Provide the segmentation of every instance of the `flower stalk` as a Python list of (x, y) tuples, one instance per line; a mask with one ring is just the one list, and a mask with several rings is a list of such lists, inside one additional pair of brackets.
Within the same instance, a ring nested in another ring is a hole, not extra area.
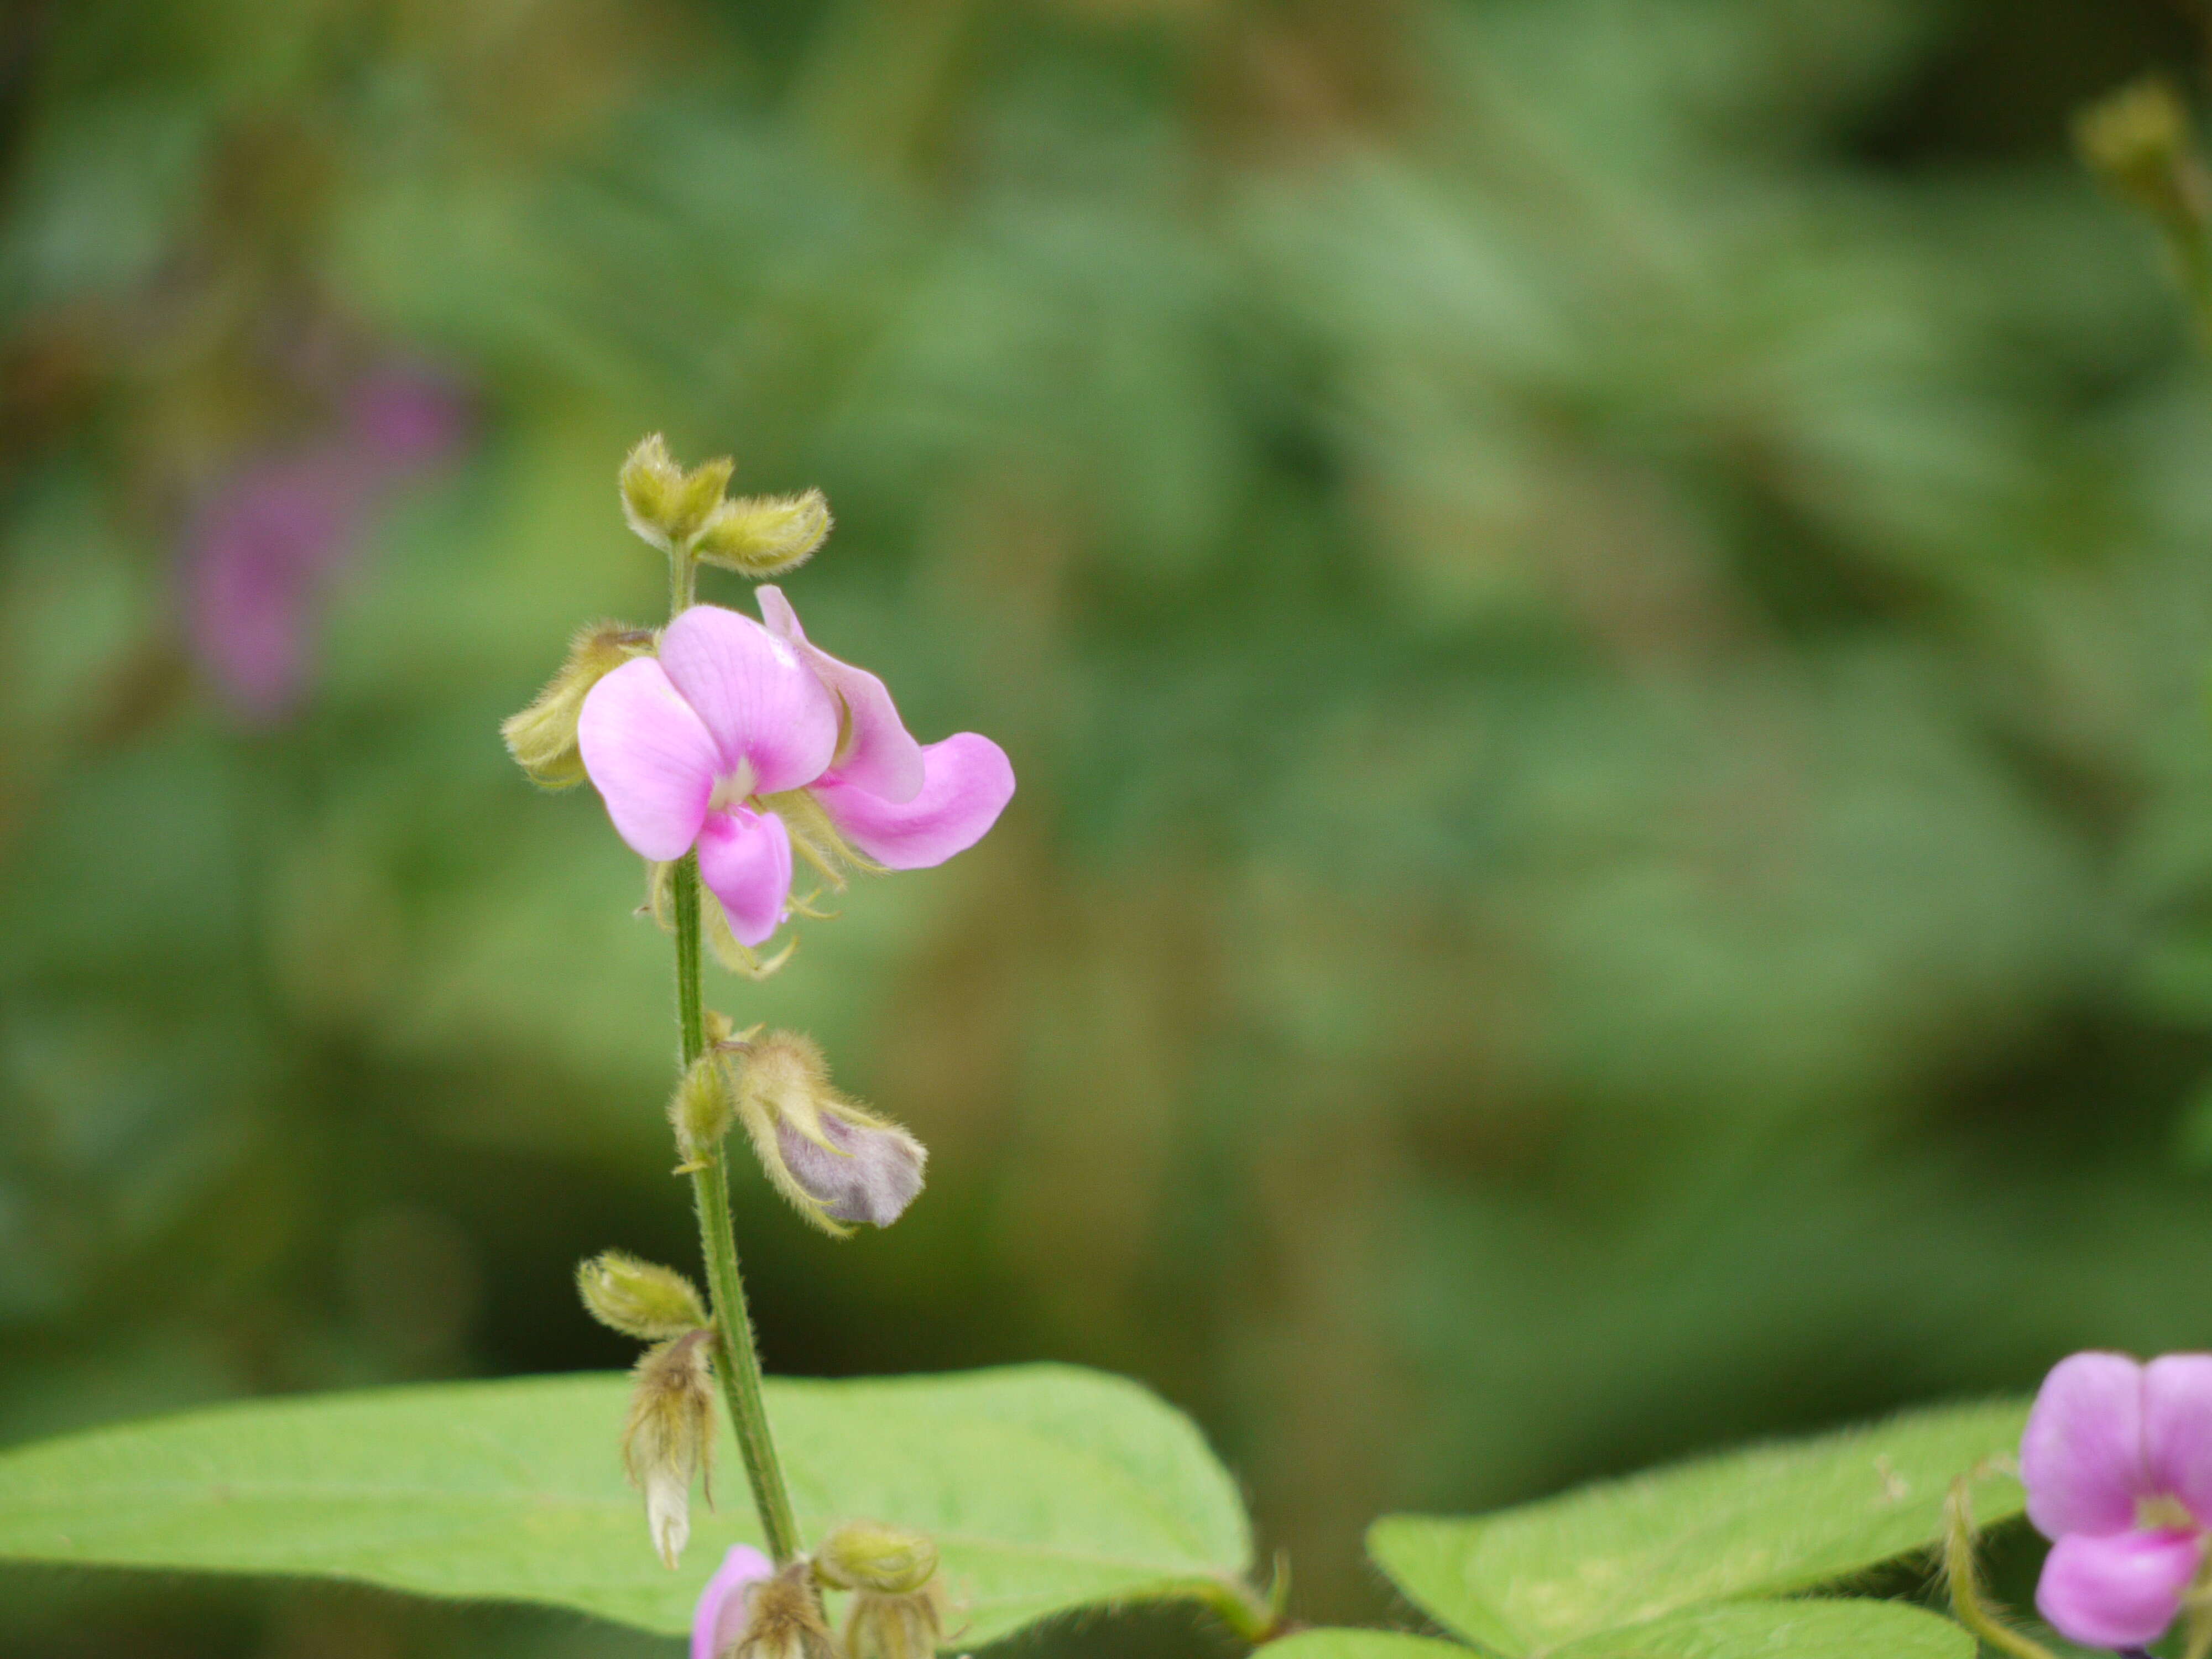
[[(762, 1382), (763, 1374), (736, 1252), (724, 1142), (697, 1151), (690, 1174), (716, 1335), (716, 1372), (771, 1558), (779, 1567), (796, 1559), (801, 1548), (797, 1524), (768, 1420)], [(696, 853), (686, 853), (673, 870), (671, 891), (677, 957), (678, 1011), (682, 1066), (686, 1072), (705, 1052), (700, 884)], [(672, 578), (672, 597), (688, 599), (689, 574)], [(671, 557), (672, 569), (690, 566), (690, 558), (680, 552)]]
[[(730, 500), (728, 459), (680, 468), (656, 434), (633, 448), (617, 478), (623, 513), (633, 532), (668, 557), (670, 621), (659, 633), (596, 624), (573, 641), (568, 664), (502, 733), (523, 769), (549, 789), (590, 781), (619, 835), (649, 866), (648, 911), (675, 936), (680, 1070), (667, 1110), (692, 1191), (707, 1274), (707, 1297), (672, 1271), (611, 1251), (581, 1264), (577, 1286), (587, 1311), (613, 1329), (653, 1345), (640, 1363), (624, 1461), (644, 1492), (654, 1547), (672, 1567), (688, 1540), (690, 1486), (710, 1474), (714, 1388), (723, 1395), (772, 1560), (741, 1546), (716, 1576), (695, 1629), (695, 1658), (832, 1652), (768, 1419), (760, 1361), (739, 1267), (729, 1194), (729, 1129), (742, 1120), (769, 1176), (811, 1222), (841, 1237), (856, 1223), (890, 1225), (920, 1192), (927, 1154), (915, 1137), (833, 1089), (819, 1050), (798, 1033), (733, 1035), (729, 1021), (703, 1006), (703, 946), (735, 970), (759, 979), (780, 967), (792, 949), (755, 956), (794, 915), (816, 915), (792, 890), (795, 855), (842, 890), (844, 871), (930, 868), (973, 845), (994, 823), (1015, 789), (1011, 763), (995, 743), (970, 732), (923, 746), (906, 729), (881, 679), (813, 646), (778, 589), (758, 587), (759, 619), (694, 599), (702, 561), (760, 581), (804, 563), (830, 532), (831, 516), (821, 492)], [(893, 1595), (865, 1621), (884, 1659), (933, 1647), (942, 1610), (918, 1589)]]

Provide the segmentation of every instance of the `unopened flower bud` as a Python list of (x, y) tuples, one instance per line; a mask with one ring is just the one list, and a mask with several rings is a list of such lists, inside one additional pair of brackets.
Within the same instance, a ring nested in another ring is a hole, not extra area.
[(688, 1164), (717, 1147), (729, 1130), (734, 1107), (723, 1058), (711, 1048), (686, 1070), (669, 1102), (668, 1115), (684, 1158)]
[(617, 1251), (609, 1249), (579, 1264), (577, 1285), (586, 1310), (602, 1323), (620, 1333), (645, 1341), (659, 1341), (680, 1336), (709, 1323), (708, 1313), (696, 1290), (682, 1274)]
[(2153, 76), (2129, 86), (2091, 106), (2076, 121), (2075, 139), (2085, 161), (2113, 188), (2172, 229), (2198, 229), (2209, 211), (2204, 173), (2193, 151), (2187, 110), (2171, 83)]
[(682, 544), (692, 543), (724, 501), (725, 492), (734, 469), (734, 461), (726, 456), (708, 460), (687, 473), (677, 498), (671, 532)]
[(746, 1045), (738, 1074), (736, 1108), (770, 1179), (808, 1220), (836, 1237), (848, 1236), (852, 1222), (888, 1227), (922, 1189), (927, 1151), (908, 1133), (832, 1088), (820, 1049), (807, 1038), (788, 1031), (774, 1031)]
[(641, 441), (625, 459), (618, 478), (625, 519), (641, 538), (665, 551), (684, 546), (698, 533), (721, 503), (734, 464), (727, 458), (717, 458), (686, 472), (675, 464), (661, 435), (654, 433)]
[(794, 495), (743, 498), (722, 502), (707, 520), (694, 547), (702, 560), (760, 580), (798, 567), (818, 549), (833, 526), (827, 500), (818, 489)]
[(623, 1461), (630, 1480), (645, 1492), (649, 1532), (657, 1552), (669, 1568), (677, 1567), (690, 1534), (689, 1501), (694, 1475), (708, 1476), (709, 1502), (714, 1409), (708, 1362), (711, 1333), (701, 1328), (653, 1347), (637, 1364), (630, 1413), (623, 1443)]
[(627, 456), (619, 473), (619, 488), (625, 517), (635, 533), (665, 551), (671, 545), (670, 527), (678, 516), (678, 500), (684, 482), (683, 471), (675, 465), (662, 435), (654, 432), (640, 441)]
[(587, 625), (574, 635), (562, 666), (527, 708), (503, 721), (500, 731), (511, 754), (536, 783), (550, 790), (570, 787), (585, 781), (586, 774), (577, 744), (578, 723), (585, 697), (604, 676), (633, 658), (652, 651), (652, 634), (611, 622)]
[(939, 1559), (937, 1545), (927, 1534), (878, 1522), (858, 1522), (840, 1525), (826, 1537), (814, 1553), (816, 1577), (830, 1588), (891, 1595), (909, 1594), (921, 1589), (935, 1575)]
[(910, 1594), (890, 1595), (865, 1591), (856, 1594), (848, 1614), (842, 1643), (845, 1659), (933, 1659), (944, 1629), (941, 1597), (933, 1585)]
[(729, 1652), (728, 1659), (836, 1659), (836, 1652), (805, 1562), (794, 1562), (772, 1577), (745, 1589), (745, 1620), (742, 1635)]

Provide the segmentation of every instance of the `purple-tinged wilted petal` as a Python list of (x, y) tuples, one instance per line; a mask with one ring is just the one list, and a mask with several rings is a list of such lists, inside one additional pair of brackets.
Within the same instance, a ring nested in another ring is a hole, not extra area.
[(913, 1136), (894, 1124), (845, 1114), (834, 1108), (820, 1112), (819, 1126), (830, 1147), (817, 1144), (786, 1120), (777, 1124), (778, 1146), (791, 1176), (833, 1221), (849, 1224), (864, 1222), (880, 1228), (892, 1225), (923, 1188), (927, 1152)]
[(599, 792), (619, 835), (634, 851), (656, 862), (676, 860), (690, 848), (706, 817), (719, 763), (717, 749), (707, 728), (654, 660), (639, 658), (600, 678), (585, 699), (577, 727), (578, 747), (586, 774)]
[(2036, 1605), (2046, 1620), (2069, 1640), (2088, 1646), (2112, 1649), (2143, 1647), (2160, 1637), (2178, 1616), (2183, 1595), (2199, 1566), (2204, 1548), (2203, 1534), (2177, 1529), (2133, 1530), (2104, 1537), (2075, 1534), (2059, 1539), (2046, 1559), (2036, 1594)]
[(861, 853), (888, 869), (915, 869), (937, 866), (975, 844), (994, 823), (1014, 792), (1015, 781), (1010, 762), (1000, 746), (977, 733), (960, 733), (922, 749), (927, 776), (921, 792), (908, 803), (893, 803), (831, 774), (819, 781), (811, 791), (841, 833)]
[(2212, 1525), (2212, 1353), (2164, 1355), (2144, 1367), (2142, 1387), (2143, 1438), (2147, 1478), (2155, 1492), (2177, 1498), (2201, 1525)]
[(896, 804), (912, 802), (925, 787), (926, 769), (921, 745), (905, 729), (886, 687), (878, 677), (831, 656), (810, 643), (789, 601), (774, 586), (761, 586), (756, 593), (769, 630), (790, 645), (843, 705), (849, 724), (830, 765), (836, 778)]
[(780, 817), (740, 806), (708, 815), (697, 839), (700, 878), (720, 902), (738, 941), (750, 949), (766, 941), (781, 924), (787, 905), (793, 877), (793, 850), (788, 833)]
[(746, 794), (781, 793), (811, 783), (829, 764), (836, 744), (838, 720), (833, 697), (791, 647), (750, 618), (720, 607), (696, 605), (670, 623), (662, 637), (659, 660), (669, 679), (699, 716), (718, 746), (725, 776), (749, 768)]
[(2021, 1460), (2030, 1518), (2040, 1532), (2055, 1541), (2070, 1534), (2113, 1534), (2134, 1526), (2137, 1499), (2153, 1495), (2143, 1459), (2142, 1366), (2124, 1353), (2090, 1352), (2071, 1355), (2051, 1370), (2039, 1393), (2023, 1435)]
[(774, 1568), (767, 1557), (751, 1547), (741, 1544), (732, 1547), (723, 1563), (705, 1586), (696, 1605), (691, 1636), (690, 1659), (721, 1659), (743, 1636), (748, 1611), (746, 1590), (773, 1576)]

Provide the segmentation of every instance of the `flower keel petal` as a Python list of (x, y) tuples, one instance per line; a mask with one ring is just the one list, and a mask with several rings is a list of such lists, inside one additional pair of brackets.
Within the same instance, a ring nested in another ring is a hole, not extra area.
[(1010, 762), (999, 745), (977, 733), (961, 733), (922, 749), (927, 775), (922, 789), (911, 801), (897, 804), (861, 788), (836, 773), (819, 781), (812, 788), (817, 799), (846, 839), (869, 858), (891, 869), (915, 869), (937, 866), (975, 843), (994, 823), (1014, 792), (1015, 781)]
[(641, 658), (616, 669), (600, 680), (585, 699), (577, 727), (578, 747), (586, 774), (599, 792), (619, 835), (641, 856), (663, 862), (676, 859), (690, 848), (706, 816), (717, 763), (716, 745), (705, 726), (654, 660)]
[(2130, 1531), (2110, 1536), (2067, 1535), (2055, 1544), (2045, 1563), (2035, 1596), (2038, 1608), (2054, 1628), (2073, 1643), (2104, 1648), (2135, 1648), (2154, 1642), (2172, 1624), (2203, 1553), (2203, 1535), (2184, 1530)]
[(790, 837), (780, 817), (741, 807), (708, 816), (697, 840), (701, 878), (720, 902), (738, 941), (750, 948), (767, 941), (782, 921), (792, 885), (793, 858)]
[(2056, 1540), (2073, 1533), (2104, 1535), (2123, 1533), (2133, 1526), (2137, 1498), (2153, 1495), (2142, 1454), (2142, 1366), (2124, 1354), (2090, 1352), (2070, 1356), (2051, 1370), (2039, 1391), (2023, 1436), (2021, 1461), (2030, 1519), (2045, 1535)]

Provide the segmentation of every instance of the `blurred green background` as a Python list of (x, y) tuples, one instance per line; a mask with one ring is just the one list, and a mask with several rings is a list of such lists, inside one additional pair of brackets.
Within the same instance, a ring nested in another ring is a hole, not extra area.
[[(672, 1066), (667, 944), (635, 915), (642, 879), (589, 794), (536, 795), (496, 741), (586, 618), (658, 619), (662, 568), (619, 524), (615, 465), (653, 427), (686, 459), (734, 453), (741, 489), (826, 489), (840, 529), (787, 587), (818, 642), (884, 672), (920, 736), (982, 729), (1012, 752), (1022, 790), (994, 837), (944, 870), (861, 885), (771, 986), (716, 978), (715, 1006), (814, 1032), (852, 1086), (930, 1144), (931, 1191), (895, 1232), (833, 1245), (744, 1182), (739, 1221), (770, 1366), (830, 1375), (1066, 1358), (1133, 1372), (1195, 1413), (1238, 1471), (1308, 1617), (1394, 1617), (1358, 1536), (1382, 1509), (1487, 1507), (1723, 1441), (2033, 1381), (2069, 1347), (2212, 1345), (2212, 395), (2151, 235), (2069, 158), (2071, 112), (2148, 67), (2199, 82), (2199, 20), (2149, 0), (17, 0), (0, 39), (0, 1442), (237, 1395), (623, 1364), (570, 1291), (572, 1262), (610, 1243), (687, 1264), (695, 1249), (659, 1112)], [(669, 1650), (574, 1622), (327, 1590), (12, 1574), (0, 1595), (0, 1654), (600, 1659)], [(1042, 1636), (1033, 1655), (1213, 1651), (1172, 1616)]]

